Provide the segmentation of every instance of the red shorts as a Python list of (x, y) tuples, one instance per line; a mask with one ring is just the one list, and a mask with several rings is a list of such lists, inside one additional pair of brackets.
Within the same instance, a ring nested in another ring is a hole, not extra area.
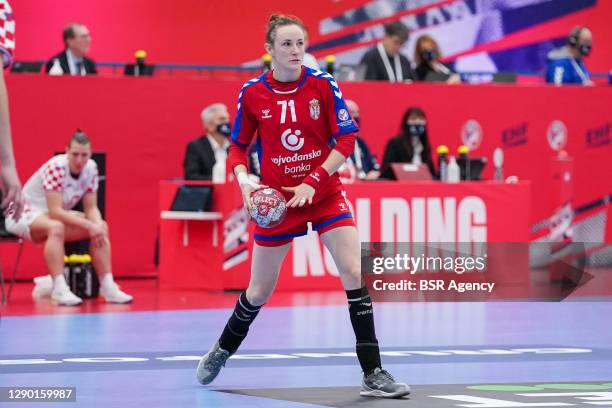
[(255, 227), (254, 236), (255, 241), (258, 245), (271, 247), (284, 245), (290, 242), (296, 237), (306, 235), (308, 231), (307, 223), (311, 221), (313, 230), (321, 234), (333, 229), (343, 226), (356, 226), (350, 208), (349, 204), (345, 197), (346, 193), (342, 191), (329, 196), (312, 205), (306, 205), (301, 208), (289, 208), (285, 218), (281, 224), (273, 228), (262, 228), (258, 226)]

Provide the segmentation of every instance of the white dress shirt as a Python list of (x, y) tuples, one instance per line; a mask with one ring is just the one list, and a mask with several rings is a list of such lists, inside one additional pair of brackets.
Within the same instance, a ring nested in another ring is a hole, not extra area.
[(216, 140), (211, 136), (207, 134), (207, 137), (212, 146), (216, 161), (213, 167), (212, 172), (212, 182), (225, 183), (226, 181), (226, 170), (227, 150), (229, 147), (229, 142), (226, 138), (222, 146), (218, 144)]

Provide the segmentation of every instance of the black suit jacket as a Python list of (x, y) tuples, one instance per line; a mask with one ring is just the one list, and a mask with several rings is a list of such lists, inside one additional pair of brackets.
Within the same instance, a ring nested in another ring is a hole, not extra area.
[[(360, 64), (366, 66), (365, 80), (378, 80), (389, 81), (389, 77), (385, 68), (384, 62), (378, 51), (377, 46), (373, 46), (363, 55)], [(401, 68), (402, 72), (403, 80), (415, 80), (415, 75), (412, 69), (409, 61), (405, 56), (400, 53), (399, 55)], [(395, 70), (395, 65), (391, 57), (391, 65), (393, 70)]]
[[(61, 67), (63, 71), (64, 75), (70, 75), (70, 71), (67, 57), (66, 50), (50, 58), (46, 65), (45, 72), (48, 73), (53, 65), (53, 60), (58, 59)], [(83, 64), (87, 75), (97, 74), (96, 63), (91, 59), (83, 56)]]
[[(391, 167), (390, 166), (391, 163), (411, 163), (414, 153), (412, 146), (405, 135), (400, 134), (388, 141), (384, 152), (381, 178), (386, 179), (395, 179), (395, 176)], [(421, 153), (421, 160), (428, 168), (434, 180), (437, 176), (432, 157), (430, 148), (424, 146), (424, 149)]]
[(187, 147), (183, 165), (184, 169), (184, 178), (187, 180), (212, 180), (212, 169), (216, 162), (214, 151), (210, 142), (206, 136), (203, 136), (190, 142)]

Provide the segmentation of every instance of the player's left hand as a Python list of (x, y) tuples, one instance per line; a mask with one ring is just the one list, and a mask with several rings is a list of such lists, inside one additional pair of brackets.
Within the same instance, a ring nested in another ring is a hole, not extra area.
[(2, 191), (3, 199), (1, 205), (6, 214), (12, 213), (13, 218), (18, 221), (21, 215), (23, 207), (22, 187), (17, 174), (16, 170), (14, 166), (3, 166), (0, 170), (0, 176), (2, 183)]
[(282, 187), (282, 191), (290, 192), (294, 193), (294, 195), (287, 204), (287, 208), (303, 207), (307, 203), (312, 205), (313, 198), (315, 194), (315, 189), (311, 186), (307, 184), (303, 183), (295, 187)]

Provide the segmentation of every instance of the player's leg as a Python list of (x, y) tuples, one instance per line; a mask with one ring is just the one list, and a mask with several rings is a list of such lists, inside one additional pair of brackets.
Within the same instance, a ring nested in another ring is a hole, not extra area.
[(270, 297), (275, 289), (280, 268), (289, 248), (289, 243), (279, 246), (261, 246), (255, 243), (253, 249), (250, 281), (247, 290), (241, 294), (236, 304), (234, 312), (227, 323), (219, 340), (220, 347), (228, 351), (232, 354), (236, 351), (248, 332), (249, 327), (257, 315), (261, 307)]
[[(92, 257), (92, 262), (95, 270), (98, 275), (100, 283), (100, 292), (107, 302), (124, 304), (132, 301), (134, 297), (122, 291), (114, 281), (111, 266), (111, 246), (108, 231), (108, 227), (105, 221), (101, 221), (106, 232), (102, 245), (94, 245), (92, 241), (89, 246), (89, 251)], [(65, 241), (69, 242), (85, 240), (89, 238), (89, 232), (85, 229), (78, 226), (70, 225), (65, 225)], [(72, 213), (85, 217), (84, 213), (76, 212)]]
[(291, 243), (284, 243), (279, 246), (262, 246), (256, 243), (253, 245), (250, 281), (247, 290), (240, 295), (234, 310), (225, 327), (220, 337), (207, 354), (202, 357), (197, 370), (197, 380), (204, 385), (211, 383), (216, 377), (228, 358), (236, 351), (248, 333), (249, 327), (256, 317), (260, 309), (272, 294), (276, 285), (280, 268)]
[(62, 305), (73, 306), (82, 303), (82, 299), (73, 294), (70, 290), (68, 286), (63, 273), (64, 265), (64, 257), (65, 227), (63, 223), (59, 221), (51, 219), (47, 214), (41, 214), (35, 218), (29, 227), (32, 240), (36, 243), (44, 242), (44, 258), (50, 274), (53, 280), (51, 296), (53, 302)]
[(359, 239), (357, 229), (353, 226), (339, 226), (334, 229), (332, 224), (327, 231), (320, 231), (322, 241), (330, 252), (339, 271), (343, 286), (346, 292), (349, 305), (349, 312), (352, 325), (356, 338), (356, 352), (364, 374), (360, 395), (367, 396), (397, 398), (409, 394), (411, 390), (407, 384), (397, 383), (387, 371), (382, 369), (379, 348), (375, 330), (372, 303), (366, 287), (361, 285), (361, 265)]

